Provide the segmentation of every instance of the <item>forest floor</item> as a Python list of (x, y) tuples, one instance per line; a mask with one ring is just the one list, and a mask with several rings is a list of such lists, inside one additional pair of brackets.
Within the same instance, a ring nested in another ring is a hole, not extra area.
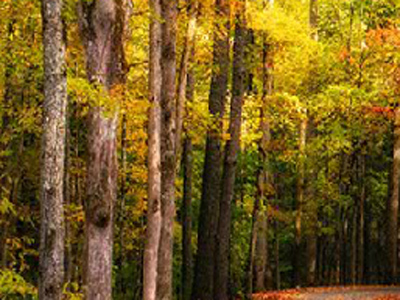
[(335, 287), (317, 288), (297, 289), (275, 292), (268, 292), (255, 294), (253, 298), (255, 300), (350, 300), (354, 299), (359, 300), (400, 300), (400, 286), (357, 286), (353, 287)]

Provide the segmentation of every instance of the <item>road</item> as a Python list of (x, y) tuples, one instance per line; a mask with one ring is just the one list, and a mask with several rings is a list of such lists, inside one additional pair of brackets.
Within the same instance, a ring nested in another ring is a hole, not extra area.
[(299, 299), (312, 300), (346, 300), (361, 299), (365, 300), (388, 299), (392, 300), (396, 299), (400, 299), (400, 287), (358, 287), (360, 288), (344, 289), (334, 289), (326, 291), (322, 290), (320, 291), (316, 290), (312, 292), (307, 292)]
[(310, 288), (304, 289), (268, 292), (256, 294), (253, 298), (255, 300), (354, 300), (400, 300), (400, 286), (359, 286), (355, 287), (337, 287), (315, 288)]

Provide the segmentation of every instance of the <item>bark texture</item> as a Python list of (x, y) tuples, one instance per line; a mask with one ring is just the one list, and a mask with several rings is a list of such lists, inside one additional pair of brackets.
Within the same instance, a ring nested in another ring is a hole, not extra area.
[[(84, 293), (86, 299), (111, 299), (112, 273), (113, 217), (117, 194), (117, 137), (118, 103), (108, 103), (102, 106), (98, 98), (90, 105), (87, 122), (88, 134), (87, 185), (85, 207), (86, 224), (85, 233), (85, 284)], [(121, 0), (97, 0), (92, 2), (80, 1), (80, 20), (81, 32), (86, 54), (87, 77), (93, 88), (98, 90), (99, 96), (110, 91), (116, 84), (123, 83), (126, 71), (123, 46), (125, 23), (125, 3)]]
[(399, 191), (400, 162), (400, 108), (395, 108), (394, 131), (393, 139), (394, 137), (393, 154), (392, 179), (392, 192), (390, 200), (388, 203), (387, 212), (387, 256), (388, 267), (387, 271), (387, 275), (390, 283), (394, 283), (397, 275), (397, 246), (398, 224)]
[(192, 142), (190, 137), (186, 137), (184, 141), (183, 161), (184, 183), (184, 188), (183, 205), (182, 209), (183, 213), (183, 217), (182, 250), (182, 300), (189, 300), (191, 295), (192, 279), (192, 251), (191, 242), (192, 220), (192, 188), (193, 166), (193, 149)]
[[(190, 122), (188, 110), (186, 110), (187, 125), (183, 126), (183, 130), (185, 134), (183, 150), (183, 164), (184, 180), (183, 187), (184, 185), (182, 212), (182, 257), (182, 300), (189, 300), (191, 296), (193, 281), (193, 269), (192, 238), (192, 196), (193, 174), (193, 148), (189, 125)], [(195, 84), (193, 65), (192, 65), (188, 74), (187, 78), (186, 101), (193, 103), (194, 98)], [(195, 51), (193, 46), (190, 60), (192, 64), (194, 60)]]
[(161, 103), (161, 121), (162, 125), (161, 130), (161, 210), (162, 218), (161, 233), (158, 254), (157, 300), (172, 300), (172, 282), (173, 276), (172, 272), (173, 260), (173, 225), (175, 213), (175, 185), (176, 163), (176, 147), (175, 143), (176, 133), (175, 85), (176, 69), (176, 41), (178, 4), (178, 0), (161, 0), (161, 10), (163, 19), (162, 28), (162, 51), (161, 62), (162, 80)]
[(143, 296), (144, 300), (156, 300), (158, 254), (158, 250), (161, 231), (161, 144), (160, 140), (161, 136), (161, 85), (162, 81), (161, 68), (161, 25), (160, 21), (161, 15), (161, 4), (159, 0), (149, 0), (150, 11), (152, 12), (150, 26), (150, 54), (149, 77), (149, 100), (150, 104), (148, 122), (148, 200), (147, 217), (146, 240), (144, 255)]
[(229, 298), (228, 284), (229, 276), (229, 263), (231, 216), (231, 204), (233, 199), (236, 170), (237, 155), (240, 148), (240, 137), (242, 109), (244, 97), (245, 79), (246, 74), (244, 60), (246, 41), (246, 33), (244, 15), (244, 2), (236, 3), (239, 7), (236, 16), (235, 32), (234, 51), (233, 66), (232, 93), (229, 130), (230, 138), (226, 143), (222, 181), (221, 195), (216, 246), (215, 268), (214, 281), (214, 298), (222, 300)]
[(215, 241), (219, 210), (219, 206), (221, 182), (221, 164), (222, 160), (221, 143), (221, 138), (222, 118), (224, 114), (224, 108), (227, 89), (229, 66), (229, 31), (230, 25), (229, 21), (230, 7), (229, 0), (216, 0), (216, 15), (214, 23), (214, 37), (213, 64), (212, 75), (209, 99), (209, 110), (210, 114), (213, 119), (213, 123), (207, 133), (206, 150), (205, 160), (203, 174), (201, 203), (200, 210), (198, 234), (198, 248), (192, 297), (193, 300), (206, 299), (213, 299), (213, 287), (215, 255)]
[[(259, 143), (259, 157), (261, 164), (258, 175), (257, 186), (257, 196), (265, 208), (266, 204), (268, 191), (266, 189), (267, 185), (270, 184), (270, 175), (268, 171), (268, 147), (271, 137), (268, 113), (268, 97), (272, 95), (273, 89), (273, 83), (272, 68), (273, 60), (271, 46), (266, 43), (266, 37), (264, 34), (263, 41), (263, 83), (262, 102), (260, 110), (260, 130), (263, 134)], [(256, 231), (257, 229), (257, 235), (255, 247), (254, 262), (254, 272), (255, 291), (262, 291), (270, 287), (272, 282), (268, 282), (267, 270), (267, 266), (269, 258), (268, 251), (268, 237), (267, 233), (268, 227), (268, 218), (266, 209), (258, 213)]]
[(63, 39), (62, 10), (62, 0), (53, 1), (45, 0), (42, 3), (43, 35), (45, 80), (44, 85), (44, 101), (42, 149), (41, 153), (42, 159), (41, 182), (41, 219), (40, 242), (40, 268), (39, 299), (61, 299), (64, 276), (64, 234), (65, 236), (63, 205), (64, 167), (66, 124), (66, 106), (67, 102), (65, 56), (65, 44)]
[(178, 78), (177, 99), (176, 104), (176, 136), (175, 143), (176, 147), (177, 159), (180, 155), (181, 143), (182, 138), (183, 118), (186, 96), (186, 92), (188, 73), (189, 61), (194, 43), (196, 24), (197, 2), (196, 0), (187, 0), (187, 14), (188, 19), (185, 38), (184, 41), (184, 48), (182, 54), (179, 73)]

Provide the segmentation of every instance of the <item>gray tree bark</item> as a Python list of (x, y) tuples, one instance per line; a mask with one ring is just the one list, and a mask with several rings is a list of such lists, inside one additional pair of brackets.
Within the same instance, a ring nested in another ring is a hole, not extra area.
[(41, 179), (41, 207), (40, 254), (39, 268), (40, 272), (39, 285), (39, 299), (61, 299), (64, 276), (64, 238), (65, 232), (64, 223), (63, 200), (65, 146), (67, 90), (65, 60), (65, 45), (63, 37), (62, 8), (63, 0), (42, 0), (42, 7), (44, 60), (45, 77), (44, 92), (43, 133), (41, 155), (42, 162)]
[(158, 252), (161, 229), (161, 144), (160, 140), (161, 136), (161, 85), (162, 81), (161, 66), (161, 5), (160, 0), (149, 0), (150, 11), (152, 12), (150, 26), (150, 49), (149, 82), (149, 98), (150, 106), (148, 115), (148, 200), (147, 217), (146, 240), (144, 256), (143, 296), (144, 300), (156, 300)]
[(162, 217), (161, 232), (158, 255), (157, 278), (157, 300), (171, 300), (173, 296), (172, 291), (172, 284), (173, 276), (172, 272), (173, 258), (173, 227), (175, 212), (175, 186), (176, 164), (176, 147), (175, 143), (176, 133), (176, 109), (175, 102), (176, 88), (175, 84), (176, 72), (176, 42), (177, 26), (178, 0), (161, 0), (161, 10), (163, 19), (162, 28), (162, 51), (161, 62), (162, 80), (161, 103), (161, 205), (161, 211)]
[[(98, 98), (90, 104), (88, 115), (88, 151), (87, 174), (87, 185), (85, 207), (86, 224), (85, 233), (85, 282), (84, 293), (86, 299), (111, 299), (112, 280), (111, 282), (112, 270), (113, 222), (114, 208), (117, 196), (117, 137), (118, 103), (108, 103), (102, 106)], [(101, 96), (102, 90), (109, 93), (116, 83), (124, 83), (126, 70), (123, 46), (125, 23), (125, 1), (109, 0), (97, 0), (90, 2), (80, 1), (80, 22), (82, 38), (86, 53), (86, 64), (88, 80)]]

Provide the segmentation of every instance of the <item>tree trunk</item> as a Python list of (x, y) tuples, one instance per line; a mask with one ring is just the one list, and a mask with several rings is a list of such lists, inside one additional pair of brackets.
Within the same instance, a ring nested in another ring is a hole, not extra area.
[(236, 16), (233, 67), (232, 94), (229, 129), (230, 139), (226, 142), (222, 182), (220, 206), (218, 225), (215, 263), (214, 286), (219, 288), (214, 288), (214, 298), (222, 300), (229, 298), (228, 290), (229, 270), (230, 231), (231, 227), (231, 205), (234, 194), (234, 190), (237, 156), (240, 145), (241, 120), (244, 95), (245, 81), (245, 66), (244, 57), (246, 42), (246, 33), (244, 15), (244, 2), (236, 3), (239, 7)]
[(161, 61), (162, 81), (161, 104), (161, 210), (162, 218), (160, 242), (158, 254), (157, 279), (157, 300), (172, 300), (172, 282), (173, 276), (172, 272), (173, 256), (173, 227), (175, 212), (175, 185), (176, 163), (176, 144), (175, 146), (176, 132), (175, 81), (176, 71), (176, 41), (178, 4), (178, 0), (162, 0), (161, 3), (163, 21), (162, 26), (162, 52)]
[[(307, 286), (315, 286), (316, 284), (316, 275), (317, 253), (317, 239), (315, 234), (309, 234), (307, 237)], [(317, 232), (313, 229), (313, 233)], [(315, 223), (315, 220), (310, 221)]]
[(318, 20), (319, 16), (318, 11), (318, 0), (310, 0), (310, 3), (309, 8), (310, 8), (309, 15), (309, 21), (310, 27), (312, 31), (311, 34), (311, 38), (316, 41), (318, 41)]
[[(271, 139), (268, 111), (268, 96), (271, 96), (273, 91), (273, 78), (271, 70), (268, 66), (272, 66), (272, 51), (269, 50), (271, 46), (267, 44), (265, 33), (263, 36), (263, 65), (262, 80), (263, 84), (262, 101), (260, 112), (260, 131), (263, 133), (259, 145), (259, 157), (261, 162), (261, 166), (259, 171), (257, 183), (257, 198), (258, 196), (263, 207), (267, 207), (266, 198), (265, 186), (270, 183), (270, 176), (268, 168), (268, 145)], [(255, 291), (262, 291), (266, 289), (266, 278), (268, 259), (268, 215), (266, 209), (256, 214), (256, 229), (254, 261), (251, 265), (254, 265), (254, 273)], [(249, 276), (252, 277), (253, 272), (253, 267)]]
[(392, 193), (387, 209), (387, 245), (386, 245), (388, 268), (387, 273), (389, 277), (389, 283), (395, 283), (397, 274), (397, 245), (398, 223), (399, 192), (400, 161), (400, 108), (395, 108), (394, 133), (393, 157), (392, 178)]
[(300, 123), (299, 138), (299, 153), (297, 181), (296, 186), (296, 206), (295, 229), (295, 243), (293, 259), (294, 259), (294, 284), (296, 287), (301, 285), (301, 281), (302, 253), (302, 223), (302, 215), (304, 196), (304, 188), (305, 166), (305, 150), (306, 144), (307, 122), (307, 116), (303, 116), (303, 117)]
[(157, 276), (158, 252), (161, 229), (161, 137), (161, 85), (162, 81), (161, 66), (161, 41), (162, 37), (161, 30), (161, 5), (160, 0), (149, 0), (150, 11), (154, 14), (151, 16), (150, 29), (150, 51), (149, 74), (149, 98), (150, 106), (148, 114), (148, 198), (147, 218), (146, 239), (144, 254), (143, 283), (143, 300), (155, 300), (156, 296)]
[(186, 136), (184, 142), (184, 155), (183, 160), (184, 182), (183, 211), (183, 221), (182, 246), (183, 250), (182, 257), (182, 300), (189, 300), (191, 295), (192, 279), (192, 254), (191, 241), (192, 219), (192, 207), (192, 170), (193, 166), (192, 147), (192, 142), (190, 137)]
[(368, 198), (365, 198), (365, 220), (364, 233), (363, 231), (364, 237), (364, 252), (363, 259), (364, 257), (363, 267), (364, 265), (363, 272), (363, 283), (366, 284), (370, 284), (372, 283), (371, 278), (373, 278), (374, 277), (370, 275), (372, 269), (373, 269), (370, 264), (371, 258), (371, 233), (370, 235), (371, 227), (371, 222), (372, 220), (369, 207), (369, 202)]
[[(114, 211), (117, 195), (117, 139), (118, 103), (107, 103), (103, 106), (97, 98), (89, 107), (88, 118), (88, 151), (85, 214), (86, 218), (84, 259), (85, 263), (85, 282), (84, 293), (86, 299), (111, 299), (112, 278), (112, 260)], [(126, 70), (123, 46), (125, 23), (125, 10), (123, 1), (107, 0), (97, 0), (92, 2), (80, 1), (80, 19), (81, 33), (86, 53), (87, 73), (88, 80), (97, 91), (99, 96), (104, 92), (110, 92), (115, 84), (124, 83)]]
[(281, 289), (281, 283), (280, 264), (280, 252), (279, 233), (279, 225), (277, 221), (274, 222), (275, 236), (275, 255), (276, 275), (276, 289), (279, 290)]
[(66, 120), (66, 108), (67, 102), (65, 58), (65, 44), (63, 39), (62, 4), (62, 0), (42, 0), (43, 37), (45, 79), (44, 86), (44, 98), (43, 131), (41, 155), (42, 160), (41, 181), (41, 211), (40, 248), (40, 260), (39, 299), (61, 299), (64, 276), (64, 238), (65, 232), (64, 223), (63, 200)]
[[(127, 175), (127, 146), (126, 142), (127, 132), (127, 121), (125, 112), (122, 116), (121, 125), (121, 153), (120, 160), (121, 168), (120, 191), (120, 199), (118, 215), (118, 224), (117, 224), (119, 231), (119, 256), (116, 265), (121, 268), (125, 265), (125, 256), (124, 252), (125, 246), (124, 240), (125, 216), (126, 187)], [(124, 277), (121, 276), (119, 282), (119, 290), (122, 295), (125, 295), (125, 282)]]
[(64, 179), (64, 206), (67, 208), (65, 216), (65, 266), (66, 266), (65, 273), (65, 277), (64, 282), (68, 284), (71, 282), (72, 274), (73, 263), (72, 252), (72, 234), (70, 221), (68, 217), (70, 216), (71, 195), (70, 184), (70, 178), (71, 156), (71, 150), (70, 152), (71, 144), (70, 119), (70, 114), (67, 106), (66, 119), (66, 133), (65, 146)]
[(188, 6), (187, 10), (188, 20), (185, 38), (184, 43), (184, 48), (182, 54), (178, 79), (177, 97), (176, 106), (176, 136), (175, 140), (177, 159), (180, 155), (182, 132), (183, 117), (185, 105), (186, 92), (188, 67), (189, 63), (189, 59), (191, 55), (194, 42), (196, 23), (197, 4), (197, 0), (186, 0)]
[[(193, 268), (192, 239), (192, 202), (193, 168), (193, 147), (188, 125), (183, 126), (185, 137), (184, 141), (183, 158), (184, 184), (182, 213), (183, 215), (182, 220), (182, 247), (183, 251), (182, 256), (182, 300), (190, 300), (192, 291), (193, 279)], [(193, 103), (194, 99), (195, 85), (194, 69), (192, 64), (188, 73), (187, 78), (186, 98), (188, 102)], [(190, 62), (193, 64), (194, 60), (195, 52), (193, 45), (191, 53)], [(186, 108), (186, 119), (189, 115), (188, 111)], [(187, 119), (188, 124), (192, 121)]]
[(360, 193), (358, 209), (359, 214), (358, 215), (358, 222), (357, 227), (358, 231), (357, 236), (358, 236), (357, 245), (358, 249), (357, 258), (357, 283), (360, 284), (364, 283), (364, 246), (365, 248), (364, 241), (364, 231), (365, 227), (364, 214), (364, 210), (366, 194), (365, 175), (366, 177), (366, 157), (363, 152), (360, 157)]
[[(350, 259), (350, 283), (355, 286), (357, 277), (356, 271), (357, 269), (357, 244), (356, 246), (357, 240), (357, 217), (358, 213), (357, 208), (355, 203), (354, 205), (352, 215), (351, 233), (350, 248), (351, 246)], [(346, 240), (343, 242), (346, 243)], [(345, 253), (342, 254), (345, 255)]]
[(221, 147), (221, 138), (222, 118), (224, 114), (224, 108), (227, 89), (229, 66), (229, 53), (230, 5), (229, 0), (216, 0), (216, 19), (214, 22), (214, 42), (213, 63), (211, 83), (209, 99), (209, 111), (214, 123), (209, 127), (207, 135), (205, 161), (204, 165), (202, 189), (198, 234), (198, 247), (192, 296), (192, 300), (213, 300), (213, 286), (215, 262), (215, 241), (218, 223), (220, 191), (221, 189), (221, 162), (222, 158)]
[[(250, 248), (248, 261), (246, 295), (246, 299), (251, 299), (253, 291), (253, 271), (255, 271), (258, 276), (258, 280), (264, 280), (260, 284), (263, 286), (259, 289), (264, 289), (264, 282), (265, 268), (266, 264), (265, 259), (266, 255), (263, 255), (257, 262), (257, 266), (262, 268), (254, 268), (256, 263), (255, 260), (256, 249), (257, 241), (261, 251), (266, 254), (266, 237), (261, 237), (258, 240), (258, 234), (266, 236), (266, 222), (262, 222), (266, 219), (266, 214), (262, 207), (260, 212), (260, 205), (262, 205), (261, 201), (263, 200), (264, 177), (262, 174), (264, 170), (259, 170), (258, 179), (258, 189), (254, 205), (252, 215), (252, 226), (251, 230), (250, 243)], [(259, 190), (260, 185), (262, 190)]]
[[(318, 215), (316, 205), (312, 204), (308, 209), (308, 213), (307, 211), (309, 221), (308, 232), (306, 239), (306, 243), (307, 279), (307, 286), (313, 286), (315, 285), (317, 253), (317, 233)], [(318, 42), (318, 0), (311, 0), (309, 7), (309, 24), (311, 31), (311, 37), (313, 40)], [(309, 198), (308, 201), (316, 201), (312, 197), (314, 196), (312, 191), (313, 187), (311, 183), (308, 187), (311, 191), (307, 193)], [(309, 126), (310, 130), (309, 138), (312, 138), (313, 134), (313, 129), (312, 131), (313, 124), (311, 119)], [(317, 180), (316, 175), (314, 175), (312, 180)], [(310, 86), (311, 92), (313, 92), (313, 86)], [(315, 76), (312, 72), (309, 76)]]

